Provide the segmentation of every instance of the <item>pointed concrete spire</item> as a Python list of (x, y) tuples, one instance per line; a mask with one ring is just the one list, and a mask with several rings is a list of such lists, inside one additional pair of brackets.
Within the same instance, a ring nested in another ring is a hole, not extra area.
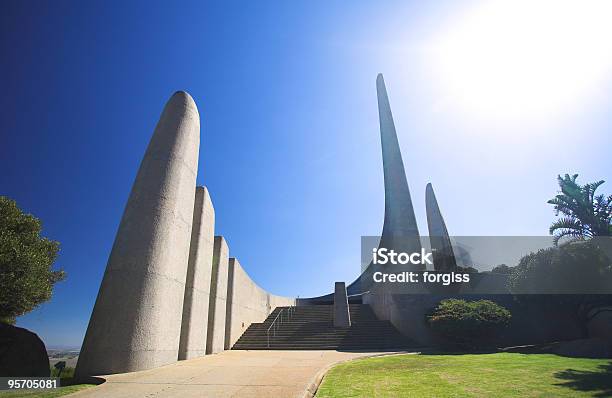
[(198, 110), (191, 96), (185, 92), (177, 92), (167, 102), (147, 148), (137, 174), (119, 226), (86, 333), (76, 369), (77, 377), (127, 372), (148, 369), (175, 362), (178, 356), (180, 332), (193, 218), (200, 137), (200, 127)]
[(426, 212), (431, 245), (433, 252), (434, 267), (436, 271), (447, 272), (451, 272), (456, 270), (456, 261), (447, 228), (439, 208), (437, 200), (431, 182), (426, 185)]
[[(421, 251), (421, 246), (417, 224), (407, 181), (403, 162), (384, 81), (382, 74), (379, 74), (376, 80), (383, 164), (385, 193), (385, 215), (381, 242), (385, 247), (393, 245), (399, 250), (397, 237), (402, 237), (402, 250), (416, 252)], [(406, 241), (405, 237), (414, 238)]]
[[(421, 251), (422, 246), (407, 181), (401, 154), (385, 85), (382, 74), (378, 74), (376, 82), (379, 116), (385, 192), (385, 211), (384, 222), (379, 247), (383, 247), (412, 253)], [(372, 275), (378, 268), (371, 261), (360, 276), (347, 287), (348, 295), (356, 295), (370, 290), (373, 295), (377, 285), (372, 282)], [(333, 294), (310, 299), (300, 299), (304, 302), (311, 300), (315, 302), (322, 300), (333, 300)], [(421, 270), (425, 267), (411, 266), (416, 270)]]

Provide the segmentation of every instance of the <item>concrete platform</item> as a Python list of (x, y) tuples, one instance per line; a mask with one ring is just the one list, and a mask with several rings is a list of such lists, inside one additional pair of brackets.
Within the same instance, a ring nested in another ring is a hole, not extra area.
[(178, 397), (182, 398), (201, 397), (312, 397), (323, 376), (332, 365), (345, 361), (365, 357), (392, 354), (399, 352), (356, 352), (320, 351), (248, 351), (233, 350), (180, 362), (154, 369), (143, 371), (105, 376), (106, 382), (98, 386), (70, 395), (72, 397), (112, 397), (116, 398), (131, 397)]

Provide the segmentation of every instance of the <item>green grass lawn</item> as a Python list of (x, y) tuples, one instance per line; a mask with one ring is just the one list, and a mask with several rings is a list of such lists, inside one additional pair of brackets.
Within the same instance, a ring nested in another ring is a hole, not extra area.
[(75, 385), (67, 386), (51, 390), (43, 390), (35, 391), (37, 390), (21, 391), (4, 391), (0, 392), (0, 398), (51, 398), (60, 397), (65, 395), (70, 394), (88, 387), (92, 387), (95, 385), (89, 384), (79, 384)]
[(400, 355), (357, 360), (341, 364), (331, 369), (324, 379), (316, 395), (317, 398), (362, 397), (510, 397), (612, 397), (612, 360), (596, 359), (568, 358), (550, 354), (531, 354), (497, 353), (492, 354), (436, 355)]

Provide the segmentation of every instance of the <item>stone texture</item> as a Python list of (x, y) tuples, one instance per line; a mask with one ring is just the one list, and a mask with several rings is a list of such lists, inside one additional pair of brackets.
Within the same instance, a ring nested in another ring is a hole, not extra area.
[(351, 326), (349, 307), (347, 294), (346, 287), (344, 282), (335, 282), (334, 302), (333, 307), (333, 323), (334, 327), (339, 327), (346, 328)]
[(242, 267), (237, 259), (230, 257), (229, 264), (226, 317), (225, 349), (230, 349), (239, 338), (250, 325), (255, 322), (263, 322), (272, 311), (278, 306), (290, 306), (295, 305), (295, 299), (291, 298), (273, 295), (269, 293), (257, 285), (249, 276)]
[(49, 360), (44, 343), (36, 334), (26, 329), (2, 323), (0, 323), (0, 376), (5, 377), (50, 377), (50, 371)]
[(227, 296), (229, 264), (229, 249), (225, 239), (221, 236), (214, 236), (214, 242), (211, 283), (209, 303), (206, 354), (218, 353), (224, 350)]
[(120, 223), (88, 327), (77, 366), (77, 377), (142, 370), (168, 364), (177, 360), (193, 212), (200, 136), (198, 110), (191, 96), (184, 92), (177, 92), (168, 101), (158, 122), (139, 169)]
[(208, 191), (205, 187), (197, 187), (196, 191), (190, 250), (184, 299), (179, 356), (180, 360), (188, 359), (205, 355), (211, 280), (213, 253), (215, 212)]
[(443, 218), (431, 183), (428, 183), (426, 187), (426, 210), (429, 233), (429, 237), (433, 254), (434, 265), (435, 271), (446, 272), (451, 272), (456, 271), (457, 265), (451, 242), (445, 222)]

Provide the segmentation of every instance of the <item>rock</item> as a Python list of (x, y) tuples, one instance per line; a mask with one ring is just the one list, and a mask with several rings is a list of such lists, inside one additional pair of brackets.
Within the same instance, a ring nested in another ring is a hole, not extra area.
[(541, 353), (554, 354), (570, 357), (589, 358), (612, 358), (612, 341), (607, 339), (595, 338), (589, 338), (587, 339), (581, 339), (543, 344), (517, 346), (500, 349), (503, 352), (508, 352), (528, 354), (543, 354)]
[(612, 358), (612, 343), (608, 340), (597, 338), (591, 338), (587, 339), (581, 339), (563, 342), (558, 343), (551, 351), (556, 354), (570, 357), (593, 358)]
[(589, 337), (598, 338), (608, 340), (612, 340), (612, 307), (600, 307), (592, 310), (590, 314), (591, 318), (587, 324), (587, 328)]
[(41, 339), (34, 333), (26, 329), (13, 326), (8, 324), (0, 323), (0, 377), (50, 377), (50, 371), (49, 360), (45, 346)]

